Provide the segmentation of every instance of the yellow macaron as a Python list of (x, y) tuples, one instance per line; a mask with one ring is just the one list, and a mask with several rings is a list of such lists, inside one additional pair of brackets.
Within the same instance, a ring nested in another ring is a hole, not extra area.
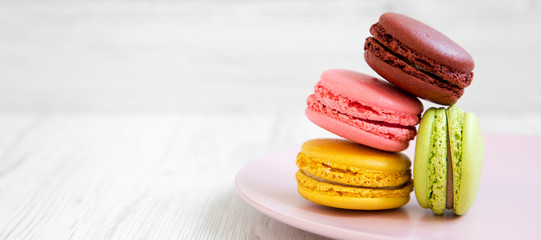
[(298, 185), (298, 191), (302, 197), (314, 203), (327, 206), (347, 209), (370, 210), (393, 209), (404, 205), (409, 201), (412, 190), (411, 171), (411, 161), (407, 156), (401, 153), (386, 152), (361, 145), (347, 140), (337, 139), (316, 139), (305, 142), (302, 146), (297, 158), (297, 165), (300, 169), (296, 174)]

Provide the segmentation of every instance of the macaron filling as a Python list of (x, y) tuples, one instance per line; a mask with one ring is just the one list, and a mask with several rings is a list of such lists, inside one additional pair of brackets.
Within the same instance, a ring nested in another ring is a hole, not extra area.
[[(446, 160), (447, 164), (447, 172), (446, 201), (446, 209), (451, 209), (453, 208), (454, 200), (453, 177), (453, 164), (451, 154), (451, 144), (449, 140), (449, 135), (448, 133), (447, 146), (447, 156)], [(449, 125), (447, 125), (448, 127), (449, 129)]]

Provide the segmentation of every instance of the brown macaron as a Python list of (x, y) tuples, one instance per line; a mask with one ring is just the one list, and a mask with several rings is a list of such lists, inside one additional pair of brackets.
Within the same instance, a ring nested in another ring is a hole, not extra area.
[(438, 31), (423, 23), (407, 16), (396, 13), (385, 13), (379, 17), (379, 21), (370, 28), (370, 32), (373, 36), (366, 39), (364, 57), (371, 68), (388, 81), (408, 92), (421, 98), (443, 105), (452, 105), (463, 95), (465, 87), (470, 86), (473, 76), (474, 61), (469, 53), (449, 38)]

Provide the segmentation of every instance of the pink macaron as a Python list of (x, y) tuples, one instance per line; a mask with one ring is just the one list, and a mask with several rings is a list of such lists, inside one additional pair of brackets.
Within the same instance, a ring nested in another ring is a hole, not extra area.
[(307, 100), (306, 116), (317, 125), (335, 134), (361, 144), (382, 150), (396, 152), (405, 150), (416, 134), (416, 126), (419, 122), (423, 107), (422, 103), (415, 97), (384, 81), (368, 75), (348, 70), (338, 69), (325, 70), (321, 75), (321, 80), (315, 85), (315, 93), (309, 96)]

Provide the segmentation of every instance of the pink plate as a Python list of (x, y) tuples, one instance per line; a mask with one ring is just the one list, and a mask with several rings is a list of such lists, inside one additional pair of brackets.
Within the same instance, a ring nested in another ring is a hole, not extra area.
[[(406, 206), (395, 210), (377, 211), (359, 211), (335, 209), (316, 205), (303, 199), (296, 191), (296, 181), (294, 175), (297, 170), (294, 159), (300, 148), (290, 149), (271, 154), (248, 164), (237, 174), (235, 182), (237, 190), (242, 198), (253, 207), (268, 216), (297, 228), (332, 238), (347, 239), (377, 239), (400, 238), (447, 239), (529, 239), (541, 236), (541, 228), (538, 220), (541, 215), (541, 181), (539, 175), (541, 164), (537, 149), (541, 144), (541, 136), (494, 135), (485, 135), (486, 150), (482, 181), (477, 199), (472, 208), (463, 216), (455, 216), (449, 211), (443, 216), (436, 216), (430, 210), (421, 208), (417, 203), (414, 194)], [(411, 147), (404, 152), (412, 158), (414, 142)]]

